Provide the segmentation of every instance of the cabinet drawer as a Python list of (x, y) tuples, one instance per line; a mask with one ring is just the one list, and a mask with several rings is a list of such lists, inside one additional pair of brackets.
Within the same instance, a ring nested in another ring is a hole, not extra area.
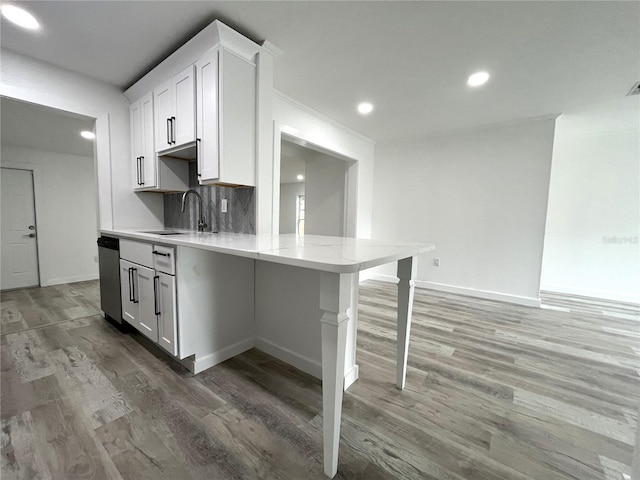
[(153, 245), (152, 255), (153, 257), (153, 268), (158, 271), (171, 275), (175, 275), (175, 248), (158, 245)]
[(152, 244), (123, 239), (120, 239), (120, 256), (121, 258), (135, 263), (149, 267), (153, 266)]

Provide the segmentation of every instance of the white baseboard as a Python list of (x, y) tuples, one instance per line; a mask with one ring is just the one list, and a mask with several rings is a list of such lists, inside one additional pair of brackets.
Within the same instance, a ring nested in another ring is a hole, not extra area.
[(380, 281), (388, 283), (392, 283), (397, 284), (399, 280), (398, 277), (390, 275), (382, 274), (372, 272), (367, 275), (368, 278), (364, 279), (361, 278), (360, 282), (361, 281), (368, 279)]
[(497, 292), (487, 291), (464, 287), (460, 287), (418, 280), (416, 280), (416, 287), (444, 292), (485, 299), (498, 301), (531, 307), (539, 308), (541, 303), (539, 298), (527, 297), (508, 294)]
[(308, 374), (320, 379), (322, 378), (322, 368), (321, 363), (299, 354), (288, 349), (280, 346), (266, 339), (259, 337), (255, 337), (255, 348), (283, 361)]
[(626, 295), (615, 292), (589, 289), (585, 289), (562, 286), (549, 285), (541, 286), (541, 290), (549, 292), (599, 299), (617, 302), (621, 302), (640, 305), (640, 297), (632, 295)]
[(62, 278), (57, 278), (45, 280), (41, 280), (41, 285), (42, 287), (58, 285), (79, 282), (99, 279), (99, 274), (93, 274), (91, 275), (87, 275), (70, 277)]
[[(255, 348), (264, 352), (318, 379), (322, 379), (322, 367), (321, 363), (299, 354), (263, 338), (255, 338)], [(359, 366), (355, 363), (349, 371), (345, 373), (344, 380), (344, 390), (350, 387), (359, 377)]]
[(355, 364), (345, 375), (344, 380), (344, 390), (347, 390), (359, 377), (359, 365)]
[(246, 351), (254, 347), (255, 343), (253, 337), (250, 337), (225, 348), (204, 356), (198, 357), (196, 354), (195, 360), (191, 360), (188, 358), (181, 360), (181, 363), (195, 374), (199, 373), (226, 360)]
[[(502, 293), (449, 285), (419, 280), (415, 280), (415, 286), (418, 288), (427, 289), (473, 297), (510, 303), (524, 306), (535, 307), (540, 307), (540, 298), (526, 297)], [(371, 279), (394, 284), (398, 284), (398, 278), (394, 276), (373, 273), (369, 275)]]

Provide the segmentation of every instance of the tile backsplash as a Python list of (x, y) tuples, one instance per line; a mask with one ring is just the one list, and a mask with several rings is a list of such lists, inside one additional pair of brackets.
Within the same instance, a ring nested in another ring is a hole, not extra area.
[[(251, 187), (236, 188), (220, 186), (198, 186), (196, 164), (192, 161), (189, 165), (189, 186), (198, 192), (202, 198), (204, 219), (208, 226), (205, 231), (229, 232), (255, 234), (255, 189)], [(180, 211), (182, 193), (164, 194), (164, 215), (166, 228), (197, 229), (198, 219), (197, 199), (192, 195), (188, 196), (184, 214)], [(221, 213), (221, 199), (227, 199), (227, 213)]]

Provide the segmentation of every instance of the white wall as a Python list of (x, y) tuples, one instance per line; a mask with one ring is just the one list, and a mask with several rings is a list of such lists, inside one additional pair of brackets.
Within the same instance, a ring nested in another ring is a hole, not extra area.
[[(277, 187), (279, 182), (281, 131), (299, 139), (339, 155), (356, 161), (351, 168), (357, 171), (356, 180), (353, 185), (347, 185), (350, 203), (356, 206), (358, 212), (347, 212), (347, 216), (354, 215), (356, 227), (354, 235), (360, 238), (371, 238), (371, 228), (374, 151), (375, 146), (372, 140), (360, 135), (306, 107), (278, 92), (274, 92), (273, 103), (274, 135), (274, 150), (272, 172), (272, 185)], [(267, 229), (265, 225), (258, 225), (258, 233), (269, 233), (278, 229), (279, 225), (278, 210), (272, 207), (279, 205), (279, 188), (272, 189), (272, 199), (265, 198), (267, 187), (258, 185), (258, 206), (264, 214), (269, 209), (273, 224)]]
[(297, 182), (295, 183), (285, 183), (280, 185), (280, 233), (296, 233), (297, 213), (297, 196), (305, 194), (305, 182)]
[(305, 176), (305, 233), (310, 234), (337, 236), (344, 236), (345, 190), (345, 175), (347, 162), (321, 153), (315, 153), (306, 161)]
[(3, 144), (1, 150), (2, 167), (20, 168), (34, 171), (34, 186), (40, 278), (41, 285), (46, 286), (98, 278), (96, 231), (97, 227), (94, 162), (93, 158), (45, 151), (28, 148), (10, 146)]
[[(452, 133), (448, 135), (378, 145), (376, 153), (372, 231), (372, 237), (434, 243), (436, 250), (420, 257), (416, 285), (532, 305), (538, 305), (540, 273), (554, 129), (554, 119), (538, 119), (518, 123)], [(395, 276), (394, 268), (386, 267), (376, 272)], [(433, 261), (435, 257), (441, 258), (441, 267), (434, 267)]]
[(545, 290), (640, 303), (640, 154), (640, 97), (634, 96), (564, 114), (558, 118), (554, 146), (549, 197), (549, 211), (547, 220), (541, 288)]
[(117, 88), (92, 79), (25, 56), (2, 50), (1, 55), (0, 95), (91, 117), (96, 119), (96, 152), (99, 204), (99, 224), (101, 228), (121, 228), (132, 227), (157, 228), (163, 226), (163, 203), (161, 195), (133, 193), (133, 171), (130, 158), (128, 101)]

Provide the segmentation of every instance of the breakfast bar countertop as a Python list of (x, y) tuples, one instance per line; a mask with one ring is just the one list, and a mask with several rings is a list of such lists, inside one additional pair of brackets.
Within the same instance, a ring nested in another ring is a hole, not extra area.
[(105, 235), (113, 235), (118, 237), (177, 246), (196, 248), (288, 265), (335, 273), (352, 273), (408, 257), (415, 256), (435, 249), (434, 245), (423, 243), (416, 243), (396, 241), (313, 235), (280, 234), (276, 235), (255, 235), (235, 233), (215, 233), (173, 229), (169, 230), (112, 229), (100, 231)]

